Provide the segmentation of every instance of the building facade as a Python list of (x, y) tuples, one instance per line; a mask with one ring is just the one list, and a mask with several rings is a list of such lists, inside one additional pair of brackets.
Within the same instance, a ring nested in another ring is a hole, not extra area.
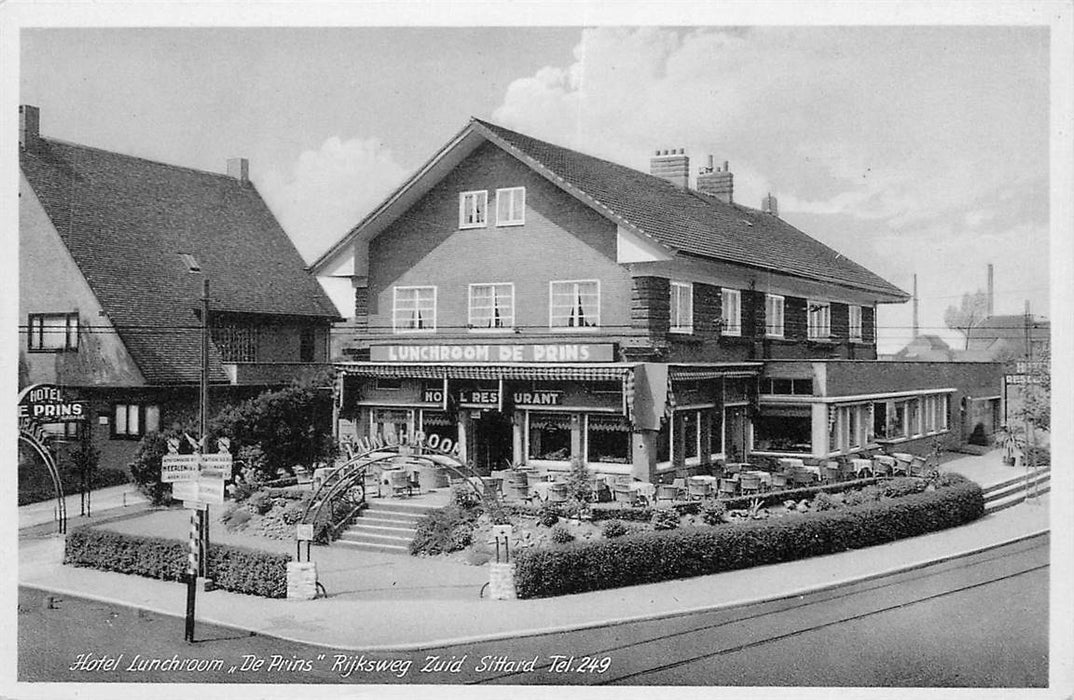
[[(931, 435), (951, 434), (960, 388), (973, 377), (906, 379), (913, 373), (876, 370), (876, 316), (878, 304), (905, 302), (909, 295), (780, 219), (774, 196), (755, 209), (733, 202), (733, 176), (727, 166), (704, 168), (689, 188), (689, 158), (682, 152), (657, 152), (649, 175), (474, 119), (409, 180), (311, 266), (326, 285), (350, 284), (356, 301), (349, 361), (337, 363), (339, 430), (343, 438), (421, 432), (452, 440), (480, 471), (524, 465), (564, 471), (575, 457), (599, 473), (628, 474), (643, 480), (665, 479), (707, 469), (715, 461), (742, 461), (752, 454), (825, 456), (877, 446), (877, 436), (861, 428), (857, 448), (828, 437), (831, 417), (853, 403), (918, 400), (929, 417), (942, 410), (947, 421), (932, 420)], [(907, 409), (889, 402), (893, 413)]]
[(214, 408), (328, 368), (329, 331), (338, 314), (249, 180), (246, 160), (229, 160), (227, 174), (204, 172), (41, 137), (38, 109), (24, 105), (20, 108), (19, 389), (38, 383), (58, 385), (91, 408), (86, 423), (50, 426), (60, 441), (77, 439), (82, 429), (101, 452), (101, 466), (126, 468), (142, 436), (196, 417), (201, 366), (201, 301), (204, 279), (210, 279), (210, 398)]

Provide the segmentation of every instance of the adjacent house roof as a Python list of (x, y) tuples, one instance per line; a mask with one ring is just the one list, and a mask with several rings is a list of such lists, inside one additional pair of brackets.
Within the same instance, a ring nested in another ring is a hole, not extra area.
[(922, 334), (915, 338), (903, 348), (894, 354), (894, 359), (905, 360), (938, 361), (950, 361), (953, 357), (952, 349), (943, 339), (936, 335), (928, 334)]
[[(985, 317), (970, 330), (967, 347), (967, 351), (994, 356), (1004, 351), (1015, 356), (1023, 356), (1027, 355), (1026, 340), (1026, 316), (1022, 314), (1013, 315), (993, 315)], [(1050, 336), (1050, 321), (1030, 317), (1029, 323), (1029, 336), (1034, 345), (1048, 342)]]
[(404, 195), (409, 188), (428, 189), (432, 184), (421, 179), (443, 177), (444, 169), (435, 167), (439, 160), (453, 161), (451, 151), (463, 149), (475, 134), (503, 148), (555, 184), (623, 226), (662, 245), (682, 253), (770, 270), (875, 293), (880, 301), (905, 301), (910, 296), (880, 277), (775, 216), (674, 185), (661, 178), (533, 138), (475, 118), (432, 161), (311, 266), (316, 272), (324, 269), (335, 255), (363, 233), (375, 236), (413, 197)]
[[(339, 315), (314, 278), (305, 271), (303, 260), (252, 184), (224, 175), (190, 169), (50, 139), (38, 139), (31, 149), (20, 150), (21, 169), (59, 234), (149, 384), (195, 383), (199, 377), (200, 350), (197, 315), (203, 277), (208, 275), (212, 310), (337, 321)], [(212, 379), (226, 381), (216, 349), (210, 345)], [(191, 255), (202, 272), (194, 274), (183, 254)]]

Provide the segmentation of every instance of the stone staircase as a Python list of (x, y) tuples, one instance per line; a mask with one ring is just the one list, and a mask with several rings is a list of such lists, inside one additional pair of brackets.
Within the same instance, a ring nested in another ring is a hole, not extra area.
[(1046, 493), (1050, 490), (1050, 467), (1039, 467), (1035, 473), (1035, 477), (1032, 472), (1028, 481), (1025, 475), (1018, 476), (993, 485), (984, 489), (985, 507), (986, 514), (998, 511), (1025, 501), (1028, 495), (1035, 493), (1039, 495)]
[(429, 511), (442, 506), (442, 504), (424, 503), (398, 498), (369, 498), (367, 509), (363, 509), (352, 525), (343, 532), (333, 544), (356, 549), (405, 554), (409, 554), (409, 545), (415, 535), (418, 521)]

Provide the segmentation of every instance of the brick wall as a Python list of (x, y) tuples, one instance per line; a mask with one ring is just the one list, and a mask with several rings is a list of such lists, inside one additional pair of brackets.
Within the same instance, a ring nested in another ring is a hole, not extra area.
[(742, 309), (742, 336), (756, 338), (764, 338), (766, 333), (765, 297), (764, 293), (744, 289), (741, 293)]
[(875, 306), (863, 306), (862, 310), (863, 342), (868, 343), (875, 344), (876, 340), (876, 311)]
[(712, 340), (719, 337), (719, 320), (721, 316), (722, 292), (719, 287), (695, 282), (693, 286), (694, 294), (693, 302), (694, 318), (694, 334), (699, 338), (705, 340)]
[(787, 296), (784, 303), (785, 339), (798, 341), (807, 339), (808, 320), (807, 311), (807, 301), (803, 298)]
[[(668, 332), (670, 325), (670, 281), (664, 278), (654, 277), (634, 277), (632, 283), (631, 306), (631, 327), (649, 335), (654, 342), (661, 342)], [(696, 309), (696, 297), (694, 301)]]
[(849, 306), (845, 304), (837, 303), (832, 302), (830, 306), (831, 332), (831, 337), (834, 342), (841, 343), (849, 342)]
[(354, 293), (354, 319), (353, 326), (356, 333), (365, 333), (369, 326), (369, 291), (368, 287), (363, 286), (355, 288)]

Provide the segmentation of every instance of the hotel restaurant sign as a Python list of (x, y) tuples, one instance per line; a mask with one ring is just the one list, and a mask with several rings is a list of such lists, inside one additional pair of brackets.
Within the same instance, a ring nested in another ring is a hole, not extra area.
[(554, 344), (471, 344), (435, 345), (374, 345), (370, 347), (370, 360), (380, 362), (469, 362), (476, 363), (531, 362), (566, 363), (575, 362), (609, 362), (614, 360), (614, 344), (558, 343)]

